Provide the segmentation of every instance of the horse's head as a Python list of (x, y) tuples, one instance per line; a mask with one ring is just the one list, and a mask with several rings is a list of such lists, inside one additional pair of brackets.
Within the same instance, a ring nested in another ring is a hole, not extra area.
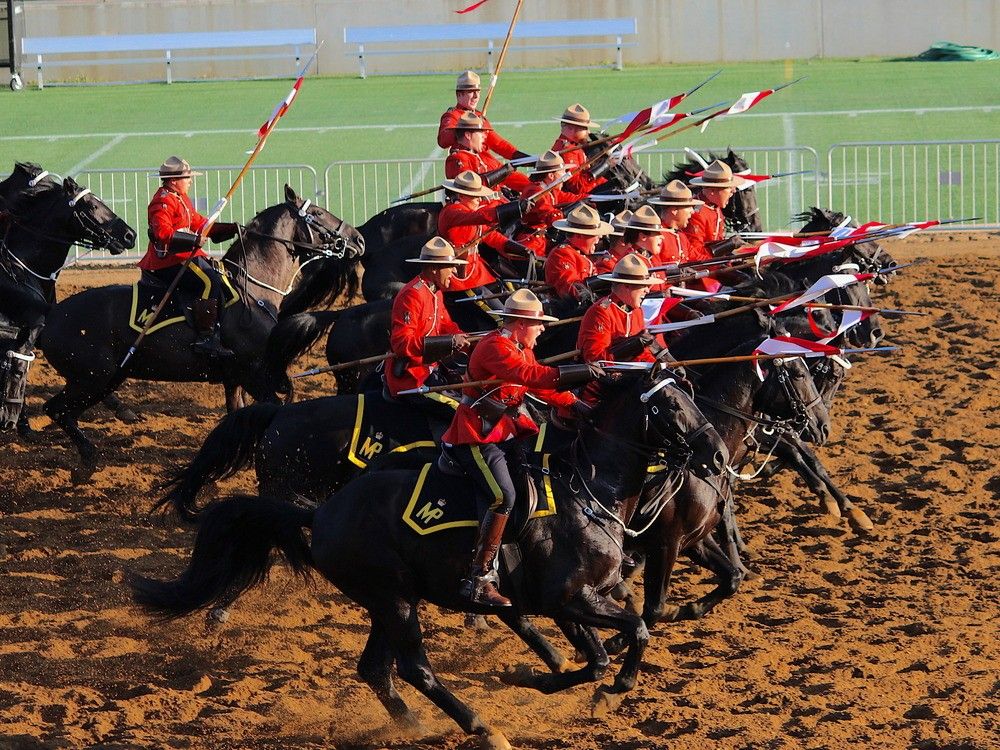
[(701, 477), (709, 477), (720, 473), (729, 461), (728, 450), (713, 425), (707, 420), (688, 393), (680, 387), (675, 379), (657, 366), (648, 374), (621, 374), (617, 393), (605, 394), (599, 409), (595, 414), (594, 421), (606, 432), (620, 434), (639, 446), (668, 456), (674, 465), (685, 465)]
[(821, 445), (828, 439), (830, 431), (830, 414), (818, 390), (811, 372), (803, 359), (798, 356), (761, 362), (759, 364), (764, 380), (754, 399), (754, 410), (779, 419), (790, 419), (808, 441)]
[(309, 254), (338, 259), (356, 259), (361, 257), (365, 250), (365, 239), (356, 228), (310, 200), (299, 197), (291, 187), (285, 184), (285, 203), (289, 210), (289, 215), (296, 221), (294, 241)]
[[(760, 211), (755, 186), (750, 186), (736, 190), (723, 212), (729, 225), (737, 232), (758, 232), (764, 230), (760, 218)], [(750, 170), (749, 164), (729, 148), (727, 155), (721, 160), (728, 165), (736, 176), (742, 173), (747, 174)]]
[(62, 186), (67, 205), (70, 210), (69, 224), (71, 233), (94, 248), (106, 248), (113, 255), (118, 255), (136, 246), (136, 232), (88, 188), (80, 186), (70, 177), (66, 177)]
[[(641, 189), (649, 189), (654, 187), (654, 183), (633, 156), (625, 156), (620, 162), (611, 165), (606, 175), (609, 188), (599, 189), (595, 192), (613, 192), (626, 191), (636, 185)], [(585, 147), (584, 151), (588, 159), (596, 156), (609, 146), (606, 142), (597, 145)], [(593, 141), (601, 137), (592, 132), (589, 137)]]
[[(818, 392), (823, 401), (829, 408), (838, 389), (846, 376), (847, 369), (835, 359), (830, 357), (821, 357), (808, 360), (808, 365)], [(846, 359), (846, 355), (842, 355), (841, 358)]]

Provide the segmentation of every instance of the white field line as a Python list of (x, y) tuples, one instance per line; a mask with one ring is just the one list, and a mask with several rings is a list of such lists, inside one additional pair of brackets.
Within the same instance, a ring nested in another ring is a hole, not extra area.
[(406, 186), (402, 188), (400, 196), (409, 195), (414, 192), (416, 188), (422, 187), (424, 179), (433, 166), (433, 161), (437, 160), (444, 154), (444, 150), (436, 146), (425, 159), (425, 163)]
[[(893, 108), (854, 110), (758, 113), (751, 112), (738, 115), (739, 118), (772, 118), (826, 116), (852, 116), (879, 114), (914, 114), (919, 115), (939, 113), (968, 112), (992, 113), (1000, 111), (1000, 105), (992, 106)], [(0, 136), (0, 141), (37, 140), (60, 140), (90, 137), (143, 136), (150, 137), (243, 134), (254, 132), (248, 128), (231, 129), (189, 130), (134, 132), (112, 132)], [(352, 131), (379, 130), (387, 132), (399, 129), (431, 129), (436, 127), (436, 123), (346, 125), (303, 127), (282, 127), (279, 132), (323, 133), (333, 131)], [(551, 119), (538, 120), (508, 121), (492, 121), (496, 125), (509, 126), (554, 125), (555, 121)], [(596, 119), (611, 119), (612, 115)]]
[(118, 134), (107, 143), (67, 170), (67, 175), (73, 176), (79, 173), (85, 167), (110, 150), (122, 142), (129, 135), (123, 134)]

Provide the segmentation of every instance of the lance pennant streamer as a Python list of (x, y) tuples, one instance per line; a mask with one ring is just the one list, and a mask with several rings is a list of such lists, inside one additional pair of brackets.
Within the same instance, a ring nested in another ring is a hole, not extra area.
[(296, 97), (303, 82), (304, 76), (304, 72), (295, 82), (291, 90), (284, 100), (278, 103), (267, 120), (262, 124), (258, 130), (258, 138), (265, 138), (271, 131), (276, 123), (287, 111)]
[[(828, 344), (839, 336), (873, 315), (873, 311), (865, 310), (843, 310), (841, 321), (833, 331), (824, 331), (814, 319), (811, 308), (807, 307), (807, 318), (811, 331), (817, 338), (819, 343)], [(849, 363), (846, 367), (850, 367)]]
[(843, 288), (849, 285), (874, 278), (874, 274), (868, 273), (860, 273), (856, 274), (833, 274), (824, 276), (819, 279), (808, 289), (800, 295), (771, 309), (772, 316), (794, 308), (812, 301), (835, 289)]
[(454, 11), (457, 14), (463, 14), (468, 13), (475, 10), (489, 1), (487, 0), (477, 0), (479, 1), (462, 9)]
[(726, 109), (712, 115), (704, 119), (701, 124), (701, 130), (703, 133), (709, 122), (716, 118), (740, 114), (747, 111), (778, 91), (802, 80), (801, 78), (795, 80), (774, 88), (761, 91), (749, 92), (743, 93), (736, 102)]
[[(754, 350), (754, 354), (769, 355), (786, 355), (790, 357), (809, 356), (837, 356), (842, 354), (841, 349), (826, 344), (788, 336), (776, 336), (765, 340)], [(754, 368), (761, 381), (766, 379), (759, 363), (755, 361)]]

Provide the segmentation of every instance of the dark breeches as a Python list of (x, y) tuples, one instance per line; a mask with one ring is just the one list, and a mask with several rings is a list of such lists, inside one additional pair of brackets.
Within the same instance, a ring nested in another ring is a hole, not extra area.
[(477, 501), (485, 502), (490, 510), (498, 514), (508, 515), (513, 508), (516, 496), (514, 485), (508, 465), (506, 456), (498, 444), (484, 444), (482, 445), (456, 445), (445, 448), (449, 454), (457, 460), (474, 484), (477, 494)]

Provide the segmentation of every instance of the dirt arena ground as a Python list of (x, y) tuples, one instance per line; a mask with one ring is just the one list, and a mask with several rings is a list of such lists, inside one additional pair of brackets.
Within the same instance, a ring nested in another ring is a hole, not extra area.
[[(800, 482), (785, 473), (767, 486), (744, 485), (737, 496), (757, 578), (701, 622), (658, 626), (646, 652), (638, 686), (608, 718), (590, 718), (592, 685), (550, 697), (503, 685), (496, 675), (509, 665), (536, 663), (532, 654), (501, 626), (481, 637), (463, 628), (461, 615), (431, 609), (425, 613), (426, 643), (440, 676), (519, 748), (592, 750), (656, 748), (920, 748), (924, 750), (987, 750), (1000, 745), (1000, 548), (995, 520), (1000, 512), (997, 348), (1000, 344), (1000, 237), (942, 235), (907, 239), (889, 248), (899, 260), (926, 258), (878, 296), (888, 306), (932, 311), (932, 315), (886, 322), (890, 341), (904, 347), (899, 355), (858, 361), (835, 407), (833, 440), (819, 452), (838, 482), (875, 522), (875, 532), (860, 536), (844, 521), (825, 516)], [(242, 597), (225, 626), (209, 627), (204, 616), (159, 626), (132, 607), (122, 577), (126, 568), (166, 577), (182, 569), (193, 533), (150, 514), (152, 484), (190, 457), (223, 411), (219, 387), (131, 382), (121, 395), (146, 416), (137, 426), (119, 423), (101, 407), (83, 425), (102, 445), (102, 469), (83, 487), (69, 482), (76, 455), (59, 431), (47, 430), (31, 445), (0, 437), (0, 748), (473, 748), (473, 742), (407, 685), (400, 690), (424, 721), (420, 734), (401, 737), (354, 670), (367, 628), (361, 613), (321, 579), (306, 587), (278, 566), (268, 584)], [(131, 277), (132, 270), (66, 272), (60, 294)], [(32, 423), (44, 427), (38, 401), (59, 386), (56, 374), (41, 358), (32, 373)], [(710, 582), (684, 567), (672, 592), (678, 601), (699, 595)], [(224, 488), (253, 490), (249, 472)]]

